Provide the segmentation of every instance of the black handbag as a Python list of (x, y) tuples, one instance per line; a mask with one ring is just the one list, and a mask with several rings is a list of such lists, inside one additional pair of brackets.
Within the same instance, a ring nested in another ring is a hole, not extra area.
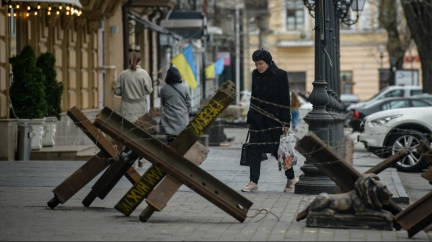
[(250, 166), (250, 162), (249, 164), (251, 158), (250, 157), (250, 143), (248, 142), (249, 136), (250, 131), (248, 131), (245, 142), (242, 146), (241, 153), (240, 165), (243, 166)]
[[(250, 153), (251, 144), (248, 142), (250, 131), (248, 131), (245, 142), (242, 146), (241, 153), (240, 165), (243, 166), (250, 166), (250, 160), (252, 159)], [(268, 158), (266, 153), (262, 153), (261, 156), (261, 161), (267, 160)]]

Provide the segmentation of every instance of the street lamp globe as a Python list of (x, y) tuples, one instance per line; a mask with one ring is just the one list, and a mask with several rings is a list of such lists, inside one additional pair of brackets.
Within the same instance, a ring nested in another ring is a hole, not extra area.
[(352, 10), (357, 12), (362, 11), (363, 11), (363, 10), (366, 0), (353, 0), (351, 6)]

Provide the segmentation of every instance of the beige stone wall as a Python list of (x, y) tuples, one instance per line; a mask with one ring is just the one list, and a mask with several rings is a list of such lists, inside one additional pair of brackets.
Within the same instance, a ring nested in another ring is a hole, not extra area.
[[(109, 107), (114, 110), (119, 112), (120, 110), (121, 98), (113, 94), (113, 88), (116, 79), (120, 73), (123, 69), (123, 38), (122, 34), (123, 30), (121, 8), (117, 8), (117, 9), (112, 17), (108, 19), (105, 19), (105, 27), (104, 34), (105, 46), (103, 47), (105, 50), (105, 66), (109, 67), (106, 71), (104, 83), (104, 102), (105, 106)], [(117, 33), (111, 32), (111, 26), (116, 26), (118, 29)]]
[(271, 16), (269, 20), (269, 25), (273, 31), (281, 31), (283, 26), (283, 21), (284, 21), (283, 17), (282, 6), (284, 6), (284, 1), (286, 0), (269, 0), (268, 2), (268, 6)]
[(10, 73), (9, 64), (9, 45), (8, 38), (9, 40), (8, 31), (8, 21), (7, 10), (6, 6), (0, 9), (0, 119), (7, 118), (9, 117), (9, 102), (8, 98), (9, 82), (9, 71)]

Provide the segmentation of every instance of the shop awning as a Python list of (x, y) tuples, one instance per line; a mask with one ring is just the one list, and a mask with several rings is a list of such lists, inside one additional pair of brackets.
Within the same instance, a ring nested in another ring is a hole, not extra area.
[(129, 12), (128, 17), (131, 20), (135, 20), (136, 22), (146, 26), (154, 31), (159, 32), (159, 33), (173, 36), (174, 38), (178, 40), (182, 39), (182, 36), (179, 35), (173, 32), (154, 23), (135, 14)]
[(168, 17), (168, 19), (161, 20), (161, 26), (173, 31), (184, 38), (189, 39), (200, 39), (203, 35), (207, 35), (206, 28), (207, 24), (207, 20), (205, 16), (200, 12), (172, 12)]

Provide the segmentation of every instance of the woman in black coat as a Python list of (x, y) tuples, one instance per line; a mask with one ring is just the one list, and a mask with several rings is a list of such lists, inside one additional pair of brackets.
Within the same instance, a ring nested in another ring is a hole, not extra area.
[[(248, 185), (242, 188), (242, 192), (247, 192), (256, 191), (260, 174), (261, 162), (261, 153), (270, 153), (276, 158), (282, 132), (288, 132), (290, 125), (291, 118), (290, 111), (290, 92), (287, 72), (278, 68), (274, 62), (270, 53), (266, 50), (257, 50), (252, 54), (252, 59), (255, 63), (256, 68), (252, 73), (252, 88), (250, 108), (247, 115), (247, 122), (250, 133), (251, 152), (250, 156), (252, 160), (250, 160), (250, 181)], [(293, 191), (297, 178), (295, 177), (293, 167), (285, 171), (288, 180), (284, 192)]]

